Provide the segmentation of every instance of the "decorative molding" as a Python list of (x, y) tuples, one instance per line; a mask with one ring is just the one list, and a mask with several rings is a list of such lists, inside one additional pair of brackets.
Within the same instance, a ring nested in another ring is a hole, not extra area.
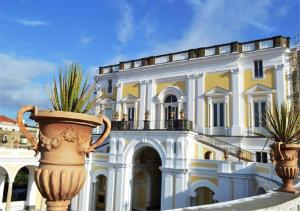
[(226, 95), (230, 95), (231, 93), (230, 91), (220, 87), (216, 86), (216, 87), (210, 90), (205, 93), (205, 96), (210, 97), (215, 97), (220, 96), (225, 97)]

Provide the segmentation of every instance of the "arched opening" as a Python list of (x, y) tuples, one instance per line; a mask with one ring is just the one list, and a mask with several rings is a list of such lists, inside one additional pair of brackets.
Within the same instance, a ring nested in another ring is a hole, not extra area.
[(211, 160), (212, 152), (211, 151), (207, 151), (206, 153), (205, 151), (204, 158), (204, 159)]
[(1, 207), (2, 203), (5, 203), (6, 202), (7, 188), (8, 187), (6, 187), (6, 191), (4, 193), (5, 186), (8, 186), (7, 185), (8, 179), (8, 175), (6, 170), (2, 167), (0, 165), (0, 209), (4, 210), (4, 207)]
[(134, 169), (133, 167), (132, 194), (132, 210), (160, 210), (161, 192), (161, 172), (159, 168), (162, 163), (161, 159), (159, 155), (153, 148), (149, 147), (144, 147), (137, 151), (134, 157), (133, 163)]
[(106, 176), (102, 175), (98, 175), (96, 179), (95, 186), (95, 205), (95, 210), (100, 211), (101, 209), (101, 211), (106, 209), (106, 196), (107, 184), (107, 180)]
[(22, 167), (18, 172), (14, 180), (12, 191), (12, 200), (10, 201), (26, 201), (27, 195), (28, 184), (29, 176), (29, 171), (27, 167)]
[(259, 188), (257, 191), (256, 195), (259, 195), (267, 193), (266, 192), (266, 190), (264, 188), (260, 187)]
[(164, 101), (164, 111), (165, 123), (165, 127), (167, 127), (167, 121), (170, 120), (177, 120), (178, 118), (178, 101), (176, 96), (171, 94), (171, 95), (166, 96), (165, 100)]
[(210, 189), (206, 187), (200, 187), (198, 188), (197, 188), (195, 192), (196, 192), (196, 196), (191, 198), (191, 204), (192, 206), (196, 206), (210, 204), (215, 203), (215, 199), (214, 201), (213, 197), (215, 193)]

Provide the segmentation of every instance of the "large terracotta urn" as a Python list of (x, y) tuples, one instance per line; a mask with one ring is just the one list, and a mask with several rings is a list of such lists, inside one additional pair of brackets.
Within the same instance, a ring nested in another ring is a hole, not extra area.
[(283, 142), (275, 142), (274, 145), (274, 155), (276, 164), (275, 165), (275, 170), (278, 176), (282, 179), (283, 183), (281, 187), (277, 190), (280, 191), (285, 192), (298, 193), (299, 191), (294, 187), (293, 183), (294, 179), (298, 176), (298, 152), (300, 148), (300, 145), (296, 144), (286, 144)]
[[(66, 211), (72, 198), (79, 193), (84, 184), (87, 173), (84, 166), (85, 162), (85, 156), (94, 151), (103, 142), (110, 132), (111, 125), (109, 119), (102, 115), (99, 117), (78, 113), (57, 111), (39, 110), (34, 106), (24, 106), (18, 113), (17, 121), (20, 129), (31, 143), (34, 151), (42, 153), (41, 154), (39, 167), (35, 170), (35, 181), (40, 192), (46, 200), (47, 210), (52, 211)], [(25, 127), (22, 120), (24, 112), (31, 112), (30, 118), (38, 123), (40, 129), (38, 142), (32, 137)], [(102, 135), (95, 143), (91, 144), (91, 137), (92, 129), (102, 124), (106, 125)]]

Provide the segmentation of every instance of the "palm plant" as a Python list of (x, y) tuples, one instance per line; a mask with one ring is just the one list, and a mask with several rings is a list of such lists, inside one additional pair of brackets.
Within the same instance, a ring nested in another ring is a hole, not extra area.
[(60, 111), (64, 111), (82, 113), (88, 113), (92, 109), (95, 99), (92, 99), (92, 94), (95, 87), (88, 84), (89, 75), (83, 81), (83, 74), (81, 66), (77, 64), (72, 64), (64, 70), (64, 74), (60, 69), (59, 76), (59, 80), (58, 84), (54, 76), (53, 85), (48, 87), (47, 88), (48, 94), (54, 110)]
[(279, 106), (276, 105), (274, 110), (273, 111), (269, 108), (268, 107), (264, 117), (266, 121), (262, 122), (261, 124), (264, 129), (268, 132), (268, 139), (270, 139), (276, 142), (283, 142), (286, 144), (299, 144), (300, 140), (300, 112), (299, 108), (296, 107), (292, 105), (293, 106), (288, 106), (284, 103)]

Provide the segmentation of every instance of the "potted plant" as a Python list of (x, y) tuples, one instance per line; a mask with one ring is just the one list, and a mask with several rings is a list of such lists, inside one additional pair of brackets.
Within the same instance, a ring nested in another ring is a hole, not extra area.
[(293, 184), (293, 180), (298, 176), (298, 152), (300, 148), (299, 142), (300, 140), (300, 117), (299, 108), (297, 109), (293, 106), (287, 106), (286, 104), (282, 104), (279, 108), (277, 105), (273, 111), (268, 108), (265, 115), (265, 121), (261, 124), (268, 134), (268, 140), (270, 139), (274, 141), (273, 147), (271, 147), (274, 154), (275, 170), (278, 176), (282, 179), (283, 183), (281, 187), (277, 190), (284, 192), (298, 193), (299, 191), (295, 188)]
[[(84, 166), (85, 158), (99, 146), (109, 134), (111, 125), (109, 119), (102, 115), (98, 116), (86, 115), (93, 106), (95, 99), (92, 100), (93, 86), (88, 85), (88, 76), (83, 81), (83, 74), (79, 65), (75, 64), (71, 64), (63, 74), (60, 70), (59, 77), (59, 82), (57, 83), (54, 77), (53, 85), (49, 87), (48, 93), (54, 110), (40, 110), (34, 106), (26, 106), (20, 109), (18, 113), (17, 120), (20, 129), (31, 143), (33, 149), (36, 153), (41, 152), (40, 162), (39, 166), (35, 171), (35, 181), (39, 190), (44, 198), (46, 198), (47, 210), (67, 210), (70, 201), (80, 190), (84, 184), (86, 173)], [(24, 112), (31, 112), (30, 118), (37, 122), (40, 130), (38, 143), (26, 129), (22, 121)], [(102, 135), (95, 143), (91, 144), (91, 135), (92, 129), (102, 124), (106, 125)]]

